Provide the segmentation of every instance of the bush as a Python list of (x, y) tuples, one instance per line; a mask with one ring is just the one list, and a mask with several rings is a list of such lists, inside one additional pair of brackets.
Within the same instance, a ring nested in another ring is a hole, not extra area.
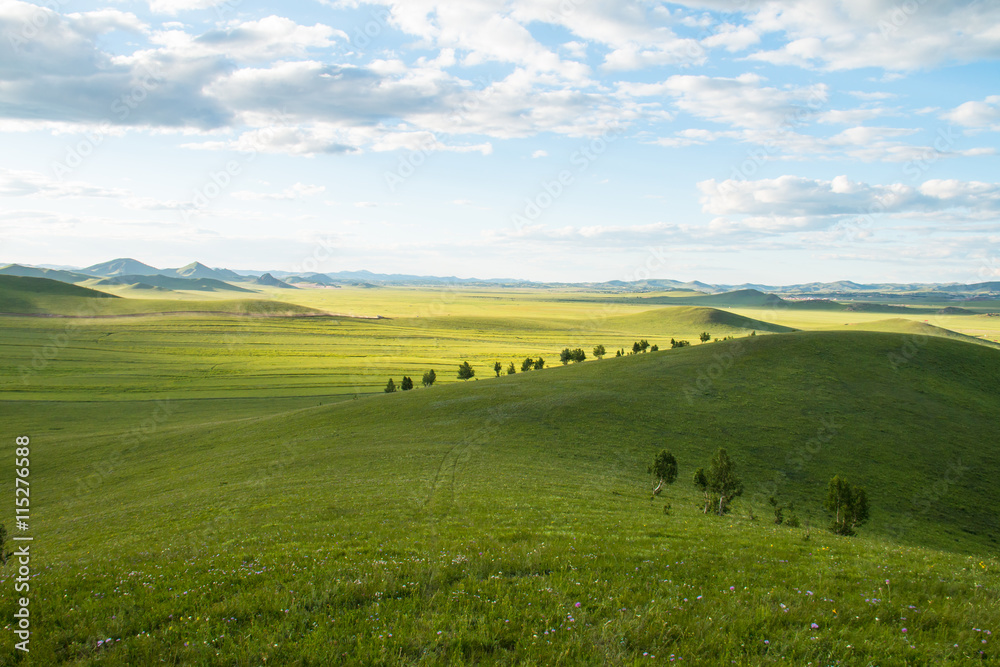
[(385, 393), (392, 393), (396, 391), (396, 387), (394, 381), (390, 378), (384, 390)]

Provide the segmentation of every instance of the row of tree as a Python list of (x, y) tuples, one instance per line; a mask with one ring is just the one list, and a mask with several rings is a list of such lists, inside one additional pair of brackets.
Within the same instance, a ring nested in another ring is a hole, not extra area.
[[(583, 362), (587, 358), (583, 349), (579, 348), (574, 349), (566, 348), (560, 354), (560, 361), (564, 366), (571, 362)], [(545, 366), (545, 360), (541, 357), (535, 359), (528, 357), (521, 362), (520, 369), (522, 373), (532, 370), (542, 370)], [(633, 343), (631, 354), (644, 353), (648, 351), (655, 352), (659, 350), (657, 345), (651, 345), (647, 340), (643, 339)], [(475, 371), (467, 360), (458, 367), (458, 379), (468, 380), (475, 377)], [(434, 369), (423, 375), (423, 383), (425, 387), (433, 385), (436, 379)], [(596, 345), (593, 350), (593, 356), (601, 360), (608, 353), (603, 345)], [(404, 376), (399, 388), (404, 391), (412, 389), (414, 385), (411, 378)], [(390, 393), (397, 391), (397, 386), (391, 377), (383, 391)], [(672, 348), (683, 347), (691, 344), (687, 341), (670, 339)], [(501, 361), (496, 361), (492, 368), (498, 378), (504, 370)], [(506, 368), (506, 374), (512, 375), (517, 372), (515, 362), (511, 361)], [(626, 356), (624, 348), (616, 351), (616, 357)], [(710, 334), (703, 332), (701, 338), (703, 342), (711, 338)]]
[[(744, 486), (735, 469), (735, 465), (725, 449), (721, 448), (711, 460), (707, 469), (700, 467), (694, 472), (693, 483), (703, 494), (703, 512), (722, 516), (730, 511), (733, 500), (743, 494)], [(829, 528), (838, 535), (854, 535), (857, 527), (869, 520), (870, 508), (865, 489), (852, 485), (845, 479), (837, 475), (830, 480), (824, 507), (834, 515)], [(678, 464), (672, 453), (663, 449), (655, 458), (648, 470), (658, 482), (652, 491), (654, 497), (660, 494), (664, 488), (676, 480), (678, 473)], [(784, 521), (784, 508), (772, 496), (768, 501), (774, 509), (776, 525)], [(792, 513), (787, 523), (794, 526), (799, 525), (796, 516)]]

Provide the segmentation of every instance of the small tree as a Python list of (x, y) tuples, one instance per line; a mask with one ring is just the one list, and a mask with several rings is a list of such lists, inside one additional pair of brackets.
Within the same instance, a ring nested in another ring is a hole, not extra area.
[(855, 534), (855, 528), (868, 520), (870, 510), (866, 492), (863, 488), (851, 486), (849, 481), (839, 476), (833, 476), (828, 485), (828, 492), (824, 507), (835, 515), (830, 528), (836, 534), (849, 536)]
[(753, 330), (750, 335), (751, 336), (756, 336), (756, 332), (757, 331)]
[(605, 347), (599, 344), (599, 345), (595, 346), (593, 350), (593, 355), (597, 358), (602, 360), (606, 353)]
[(659, 350), (658, 345), (655, 344), (650, 347), (650, 352), (655, 352)]
[(671, 348), (681, 348), (690, 345), (690, 342), (685, 340), (677, 340), (671, 339)]
[(641, 348), (640, 342), (636, 341), (633, 344), (632, 349), (632, 353), (634, 354), (640, 352)]
[(616, 357), (621, 357), (622, 355), (622, 350), (618, 350), (617, 352), (616, 350)]
[(784, 510), (783, 506), (779, 505), (777, 500), (772, 496), (767, 500), (772, 507), (774, 512), (774, 523), (778, 525), (782, 524), (784, 520), (783, 511)]
[(459, 366), (458, 375), (458, 379), (468, 380), (475, 376), (475, 371), (467, 361), (465, 361)]
[(396, 387), (394, 381), (390, 378), (384, 390), (385, 393), (392, 393), (396, 391)]
[(707, 342), (712, 339), (711, 338), (711, 334), (708, 332), (702, 332), (699, 337), (701, 342), (703, 343)]
[(580, 348), (577, 348), (571, 351), (570, 356), (571, 360), (575, 362), (583, 362), (586, 358), (585, 352)]
[(694, 475), (693, 481), (696, 487), (702, 491), (704, 497), (703, 512), (707, 514), (709, 512), (712, 505), (712, 495), (709, 486), (708, 480), (705, 473), (704, 468), (698, 468)]
[(6, 546), (7, 532), (5, 526), (0, 522), (0, 566), (5, 564), (13, 553), (7, 550)]
[(569, 348), (565, 348), (560, 354), (560, 360), (563, 365), (568, 364), (572, 359), (572, 353)]
[(538, 358), (538, 359), (534, 361), (534, 370), (539, 370), (543, 369), (545, 365), (545, 360), (541, 357)]
[(499, 377), (503, 368), (503, 367), (501, 363), (502, 362), (496, 361), (493, 368), (495, 372), (497, 377)]
[(516, 370), (514, 362), (510, 362), (507, 368), (506, 372), (508, 375), (512, 375), (516, 373)]
[(728, 512), (732, 500), (743, 494), (743, 484), (735, 472), (735, 467), (724, 448), (720, 448), (710, 463), (709, 470), (706, 475), (709, 488), (717, 502), (716, 513), (721, 516)]
[(422, 382), (425, 387), (432, 386), (436, 380), (436, 373), (432, 368), (431, 370), (423, 374)]
[(534, 367), (534, 360), (529, 357), (522, 362), (521, 367), (521, 372), (526, 372), (532, 370)]
[(401, 385), (401, 389), (404, 391), (412, 390), (414, 385), (412, 380), (409, 376), (404, 376)]
[(653, 492), (654, 497), (660, 493), (665, 485), (672, 484), (676, 479), (678, 472), (678, 467), (677, 462), (672, 453), (666, 450), (662, 450), (655, 458), (648, 470), (658, 480), (658, 484), (654, 487)]
[(645, 339), (643, 339), (639, 341), (639, 349), (644, 353), (646, 352), (650, 345)]

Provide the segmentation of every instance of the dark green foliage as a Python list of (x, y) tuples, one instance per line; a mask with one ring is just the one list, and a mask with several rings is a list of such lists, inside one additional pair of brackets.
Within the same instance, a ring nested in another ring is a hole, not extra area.
[(539, 370), (543, 369), (545, 365), (545, 360), (541, 357), (540, 357), (534, 361), (534, 370)]
[(12, 554), (12, 552), (8, 551), (6, 547), (7, 531), (4, 525), (0, 522), (0, 566), (4, 565)]
[(570, 352), (570, 359), (575, 362), (583, 362), (586, 358), (585, 352), (580, 348), (576, 348)]
[(783, 506), (779, 505), (776, 499), (772, 496), (767, 500), (772, 507), (774, 512), (774, 523), (778, 525), (782, 524), (784, 520), (783, 510), (784, 510)]
[(640, 340), (638, 344), (639, 346), (639, 350), (644, 353), (646, 352), (650, 345), (647, 340), (643, 339), (641, 340)]
[(690, 346), (690, 342), (685, 340), (676, 340), (672, 338), (670, 342), (671, 342), (671, 348), (680, 348)]
[(633, 342), (632, 351), (633, 354), (638, 353), (641, 349), (640, 343), (637, 341)]
[(707, 514), (710, 510), (712, 505), (712, 496), (709, 487), (708, 480), (705, 473), (704, 468), (698, 468), (694, 474), (693, 480), (694, 484), (703, 494), (703, 498), (704, 502), (703, 507), (703, 512)]
[(702, 343), (708, 342), (711, 338), (711, 334), (709, 332), (704, 331), (700, 334), (699, 338)]
[(751, 336), (756, 336), (756, 332), (757, 331), (753, 330), (750, 335)]
[(501, 363), (502, 362), (496, 361), (493, 368), (495, 372), (497, 377), (499, 377), (503, 368), (503, 367)]
[(617, 352), (616, 350), (616, 357), (621, 357), (622, 355), (622, 350), (618, 350)]
[(593, 350), (593, 354), (595, 358), (602, 359), (606, 355), (606, 350), (603, 345), (599, 344), (599, 345), (595, 346)]
[(560, 360), (563, 365), (568, 364), (572, 359), (572, 351), (568, 348), (564, 348), (560, 354)]
[(742, 482), (735, 472), (735, 466), (725, 450), (720, 448), (711, 461), (707, 472), (701, 467), (695, 472), (694, 483), (705, 495), (705, 510), (706, 514), (710, 509), (720, 516), (725, 514), (729, 511), (732, 500), (743, 494), (743, 486)]
[(650, 352), (655, 352), (659, 350), (659, 349), (658, 345), (655, 344), (650, 347)]
[(390, 378), (384, 390), (385, 393), (392, 393), (396, 391), (396, 387), (394, 381)]
[(521, 371), (526, 372), (532, 370), (534, 367), (534, 360), (528, 356), (521, 364)]
[(426, 387), (433, 385), (436, 380), (436, 373), (432, 368), (431, 370), (423, 374), (422, 383)]
[(459, 366), (458, 375), (459, 379), (467, 380), (475, 376), (475, 371), (467, 361), (465, 361)]
[(401, 383), (401, 390), (406, 391), (413, 389), (413, 382), (411, 378), (405, 375)]
[(516, 368), (514, 362), (510, 362), (507, 368), (506, 372), (508, 375), (512, 375), (516, 373)]
[(663, 450), (654, 457), (653, 463), (648, 467), (648, 472), (654, 475), (658, 482), (654, 495), (657, 494), (664, 484), (670, 485), (676, 480), (678, 472), (678, 465), (676, 459), (672, 453), (667, 450)]
[(829, 481), (827, 497), (823, 506), (834, 515), (830, 528), (835, 534), (849, 536), (855, 534), (855, 528), (863, 524), (869, 519), (870, 509), (865, 489), (851, 485), (846, 479), (836, 475)]

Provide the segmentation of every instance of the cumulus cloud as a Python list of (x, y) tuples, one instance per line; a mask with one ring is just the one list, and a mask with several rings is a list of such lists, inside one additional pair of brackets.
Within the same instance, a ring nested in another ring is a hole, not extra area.
[(1000, 130), (1000, 95), (987, 96), (983, 101), (972, 101), (966, 102), (943, 114), (942, 117), (963, 126), (973, 128), (987, 128), (993, 130)]
[(981, 220), (990, 219), (1000, 213), (1000, 183), (971, 182), (952, 180), (929, 180), (918, 186), (902, 184), (874, 185), (853, 181), (842, 175), (828, 181), (788, 175), (776, 178), (752, 181), (731, 179), (719, 182), (714, 179), (698, 182), (704, 212), (720, 216), (739, 216), (742, 220), (720, 219), (715, 224), (719, 227), (746, 227), (775, 230), (828, 228), (846, 217), (876, 214), (886, 214), (898, 217)]
[(896, 0), (816, 0), (806, 3), (785, 0), (764, 3), (750, 13), (751, 27), (759, 33), (780, 36), (784, 42), (780, 47), (751, 54), (750, 58), (775, 64), (834, 70), (880, 67), (889, 70), (908, 71), (954, 62), (1000, 58), (1000, 4), (973, 0), (901, 3)]

